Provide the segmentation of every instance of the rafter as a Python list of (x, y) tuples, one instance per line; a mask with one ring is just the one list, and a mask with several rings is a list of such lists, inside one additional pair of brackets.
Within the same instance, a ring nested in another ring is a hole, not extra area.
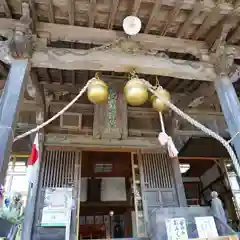
[[(71, 42), (90, 43), (98, 45), (101, 45), (114, 42), (118, 39), (126, 37), (124, 33), (119, 31), (108, 30), (75, 26), (59, 24), (38, 22), (36, 34), (42, 39), (50, 41), (64, 41)], [(184, 39), (161, 36), (146, 34), (140, 34), (131, 37), (132, 40), (140, 43), (140, 47), (145, 49), (149, 49), (153, 51), (163, 51), (179, 53), (188, 53), (196, 57), (205, 61), (208, 61), (208, 47), (205, 42), (201, 41), (189, 40)], [(0, 25), (0, 35), (7, 37), (11, 37), (11, 30), (16, 28), (15, 27), (21, 22), (13, 19), (1, 18)], [(240, 58), (240, 47), (234, 46), (229, 45), (228, 48), (232, 50), (233, 47), (234, 49), (235, 58)]]
[[(37, 35), (41, 38), (46, 39), (50, 41), (62, 41), (73, 42), (90, 43), (100, 45), (113, 42), (120, 38), (126, 37), (124, 33), (119, 31), (106, 30), (102, 29), (91, 28), (58, 24), (38, 22), (37, 27)], [(197, 57), (201, 58), (202, 52), (208, 52), (207, 46), (204, 42), (198, 41), (186, 40), (168, 37), (163, 37), (155, 35), (141, 34), (136, 35), (130, 38), (135, 41), (140, 43), (144, 48), (154, 50), (158, 50), (181, 53), (189, 53)], [(19, 22), (19, 21), (11, 19), (1, 18), (0, 25), (0, 34), (7, 37), (9, 30), (14, 29)]]
[(55, 13), (54, 9), (53, 0), (48, 0), (48, 18), (50, 23), (54, 23), (55, 22), (54, 15), (54, 11)]
[(212, 10), (213, 11), (209, 12), (203, 23), (195, 32), (192, 37), (192, 39), (196, 40), (200, 38), (203, 35), (209, 30), (211, 26), (211, 22), (214, 21), (215, 21), (221, 17), (220, 13), (221, 11), (220, 5), (216, 5)]
[(138, 11), (139, 11), (142, 0), (134, 0), (133, 9), (132, 10), (132, 14), (133, 16), (137, 16), (138, 15)]
[(196, 17), (198, 17), (203, 10), (203, 5), (201, 1), (197, 1), (194, 5), (193, 9), (187, 19), (182, 25), (178, 31), (177, 36), (177, 37), (181, 38), (185, 37), (186, 33), (187, 33), (188, 29)]
[(90, 0), (89, 9), (88, 15), (89, 17), (89, 22), (88, 26), (90, 27), (94, 27), (94, 24), (96, 12), (96, 0)]
[(183, 0), (179, 0), (177, 1), (176, 2), (176, 3), (173, 9), (168, 17), (167, 21), (165, 23), (161, 32), (161, 35), (164, 36), (165, 36), (168, 30), (169, 26), (171, 26), (172, 23), (178, 15), (181, 9), (183, 2)]
[(215, 51), (218, 47), (221, 44), (226, 41), (227, 36), (229, 32), (239, 24), (240, 20), (239, 20), (237, 4), (238, 4), (238, 0), (231, 14), (227, 16), (224, 17), (211, 31), (208, 35), (206, 39), (207, 44), (208, 44), (211, 49), (211, 51)]
[(1, 0), (0, 3), (2, 6), (3, 6), (6, 17), (11, 18), (12, 18), (12, 14), (8, 4), (6, 0)]
[(75, 23), (75, 0), (69, 0), (68, 3), (68, 13), (69, 23), (70, 25), (74, 25)]
[(28, 0), (30, 10), (31, 14), (32, 22), (32, 29), (34, 34), (36, 31), (36, 27), (38, 20), (37, 14), (36, 11), (36, 5), (34, 0)]
[(152, 24), (157, 17), (157, 15), (159, 12), (162, 4), (162, 0), (156, 0), (153, 7), (152, 11), (147, 24), (145, 28), (144, 33), (148, 33), (150, 29), (152, 26)]
[(59, 74), (60, 84), (61, 84), (65, 83), (63, 81), (63, 75), (61, 70), (59, 70)]
[(118, 8), (119, 2), (119, 0), (112, 0), (112, 4), (109, 17), (108, 24), (108, 29), (112, 29), (114, 24), (114, 22)]

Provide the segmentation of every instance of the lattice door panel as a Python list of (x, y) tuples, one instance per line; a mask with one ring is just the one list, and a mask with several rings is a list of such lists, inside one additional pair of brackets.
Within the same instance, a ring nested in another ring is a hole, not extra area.
[(146, 153), (141, 155), (141, 159), (142, 177), (143, 184), (142, 185), (144, 189), (143, 190), (148, 208), (149, 209), (160, 207), (168, 207), (177, 206), (178, 202), (176, 196), (176, 188), (174, 178), (174, 176), (171, 159), (166, 154), (162, 153)]
[(42, 188), (49, 188), (66, 187), (70, 186), (74, 184), (75, 168), (75, 166), (77, 158), (76, 154), (78, 154), (78, 153), (74, 151), (52, 150), (47, 150), (45, 156), (45, 158), (43, 164), (43, 175)]

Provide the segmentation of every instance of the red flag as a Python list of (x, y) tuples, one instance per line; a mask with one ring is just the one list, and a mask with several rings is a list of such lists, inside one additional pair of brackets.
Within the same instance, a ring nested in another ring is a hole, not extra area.
[(34, 184), (37, 179), (38, 172), (39, 168), (39, 149), (38, 134), (36, 134), (33, 145), (32, 144), (32, 149), (30, 157), (27, 164), (28, 165), (27, 172), (29, 183), (33, 183)]

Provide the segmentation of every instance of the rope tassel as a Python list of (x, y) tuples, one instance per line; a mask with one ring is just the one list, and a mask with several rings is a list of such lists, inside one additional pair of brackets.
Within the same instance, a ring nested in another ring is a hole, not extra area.
[(174, 158), (178, 156), (178, 150), (177, 150), (173, 141), (171, 137), (165, 132), (165, 128), (162, 114), (163, 113), (159, 112), (159, 116), (161, 125), (162, 132), (159, 133), (158, 138), (160, 145), (167, 148), (168, 152), (170, 158)]

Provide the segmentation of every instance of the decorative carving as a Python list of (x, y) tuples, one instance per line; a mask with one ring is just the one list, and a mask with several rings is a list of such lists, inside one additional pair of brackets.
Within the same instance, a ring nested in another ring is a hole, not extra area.
[[(166, 52), (148, 49), (143, 46), (138, 42), (130, 39), (121, 38), (109, 44), (105, 44), (99, 47), (95, 47), (76, 53), (81, 56), (86, 55), (90, 55), (91, 53), (102, 52), (106, 52), (111, 50), (116, 53), (120, 52), (135, 55), (133, 54), (138, 54), (156, 56), (164, 58), (169, 58)], [(55, 50), (51, 50), (50, 54), (51, 54), (53, 58), (57, 58), (59, 56), (59, 52), (56, 48)], [(64, 49), (64, 53), (67, 54), (71, 54), (72, 52), (70, 48), (70, 50), (66, 49)], [(44, 47), (43, 46), (39, 48), (36, 49), (44, 51)], [(61, 51), (61, 56), (62, 54), (62, 49)]]
[(109, 129), (116, 128), (117, 124), (117, 94), (115, 90), (111, 88), (109, 90), (108, 104), (107, 115), (108, 123), (108, 127)]
[(222, 46), (219, 46), (215, 53), (212, 54), (212, 61), (215, 68), (215, 70), (218, 75), (222, 75), (227, 76), (232, 72), (232, 70), (234, 63), (234, 55), (233, 51), (227, 51), (226, 47), (224, 45), (220, 45)]
[(13, 58), (27, 58), (31, 56), (32, 46), (31, 42), (32, 37), (32, 33), (30, 29), (31, 19), (30, 17), (29, 6), (27, 3), (23, 3), (22, 6), (22, 16), (19, 23), (17, 23), (14, 30), (11, 38), (9, 41), (9, 47), (10, 53)]
[(121, 136), (121, 130), (120, 130), (118, 125), (119, 125), (117, 117), (117, 93), (114, 87), (110, 86), (109, 91), (108, 103), (107, 104), (105, 114), (105, 121), (103, 134), (103, 138), (112, 138), (119, 139)]

